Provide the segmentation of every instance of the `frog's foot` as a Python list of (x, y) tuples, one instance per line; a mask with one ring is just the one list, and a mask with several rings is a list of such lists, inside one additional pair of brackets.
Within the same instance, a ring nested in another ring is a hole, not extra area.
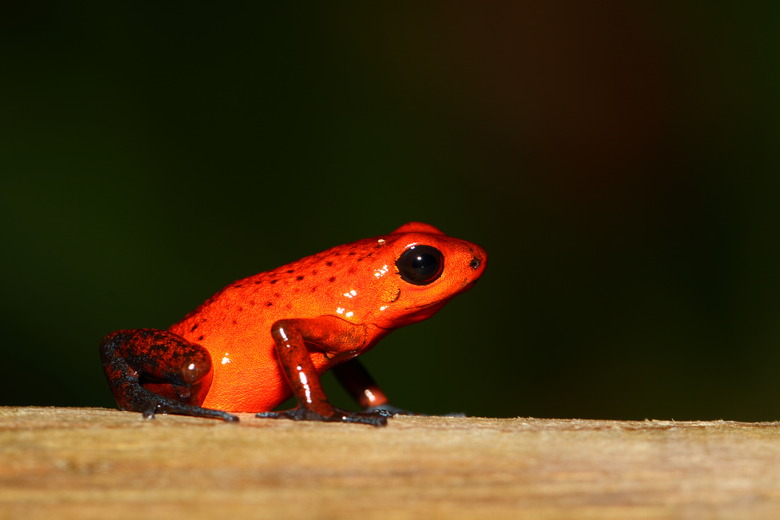
[(386, 426), (388, 415), (383, 412), (377, 411), (354, 412), (333, 408), (333, 414), (325, 416), (304, 407), (299, 406), (289, 410), (280, 411), (262, 412), (256, 414), (257, 418), (288, 419), (299, 421), (314, 421), (333, 422), (354, 423), (365, 424), (375, 426)]
[(387, 403), (379, 405), (370, 407), (365, 410), (367, 412), (373, 412), (381, 414), (386, 417), (392, 417), (396, 415), (425, 415), (408, 410), (397, 407)]
[(144, 419), (153, 419), (156, 413), (181, 415), (197, 417), (218, 419), (228, 422), (238, 422), (239, 418), (236, 416), (221, 410), (211, 409), (180, 402), (172, 399), (162, 398), (155, 396), (148, 401), (144, 406), (138, 406), (134, 411), (141, 411)]
[[(365, 410), (368, 412), (377, 412), (389, 417), (397, 415), (421, 416), (428, 417), (436, 415), (415, 412), (400, 408), (384, 402), (384, 404), (370, 407)], [(439, 417), (466, 417), (467, 415), (461, 412), (454, 412), (441, 415)]]

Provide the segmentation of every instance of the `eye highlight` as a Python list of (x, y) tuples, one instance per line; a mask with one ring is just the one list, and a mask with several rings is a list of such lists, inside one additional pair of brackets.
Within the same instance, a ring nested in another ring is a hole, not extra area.
[(443, 271), (444, 265), (444, 258), (442, 252), (432, 246), (420, 245), (409, 247), (409, 248), (403, 252), (396, 262), (396, 266), (402, 279), (407, 282), (416, 285), (426, 285), (431, 283), (440, 277)]

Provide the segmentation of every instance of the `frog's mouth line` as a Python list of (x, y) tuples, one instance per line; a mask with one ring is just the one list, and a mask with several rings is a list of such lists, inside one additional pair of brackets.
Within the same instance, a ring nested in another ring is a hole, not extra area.
[(441, 305), (442, 307), (446, 302), (447, 301), (443, 302), (437, 301), (438, 302), (433, 302), (410, 307), (407, 307), (407, 310), (411, 311), (427, 309)]
[(475, 279), (470, 282), (466, 283), (463, 287), (460, 292), (464, 292), (469, 290), (475, 286), (478, 281), (478, 279)]
[(406, 308), (408, 314), (413, 315), (419, 312), (429, 310), (433, 310), (437, 311), (446, 305), (448, 300), (442, 301), (416, 306)]
[[(413, 311), (422, 310), (439, 306), (444, 306), (449, 299), (448, 297), (445, 301), (438, 301), (411, 307), (406, 308), (409, 311)], [(450, 296), (454, 296), (463, 292), (470, 290), (477, 283), (478, 279), (476, 279), (469, 282), (465, 282), (458, 290)]]

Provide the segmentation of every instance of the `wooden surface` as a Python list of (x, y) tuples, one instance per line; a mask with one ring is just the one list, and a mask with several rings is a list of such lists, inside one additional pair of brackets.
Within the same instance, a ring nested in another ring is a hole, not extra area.
[(239, 425), (169, 415), (146, 421), (137, 414), (97, 408), (28, 408), (0, 407), (0, 518), (36, 519), (255, 518), (423, 519), (580, 518), (780, 518), (780, 423), (690, 422), (653, 421), (635, 422), (568, 420), (407, 417), (393, 419), (387, 428), (265, 420), (242, 414)]

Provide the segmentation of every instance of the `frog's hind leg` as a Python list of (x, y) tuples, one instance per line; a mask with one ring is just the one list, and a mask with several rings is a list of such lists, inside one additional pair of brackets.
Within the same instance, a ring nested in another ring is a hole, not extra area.
[(239, 421), (236, 416), (223, 411), (199, 407), (211, 385), (212, 367), (210, 355), (205, 349), (188, 341), (180, 336), (167, 331), (154, 329), (135, 329), (117, 331), (105, 337), (99, 346), (104, 370), (113, 394), (120, 409), (141, 412), (145, 418), (152, 418), (156, 412), (219, 419), (227, 421)]

